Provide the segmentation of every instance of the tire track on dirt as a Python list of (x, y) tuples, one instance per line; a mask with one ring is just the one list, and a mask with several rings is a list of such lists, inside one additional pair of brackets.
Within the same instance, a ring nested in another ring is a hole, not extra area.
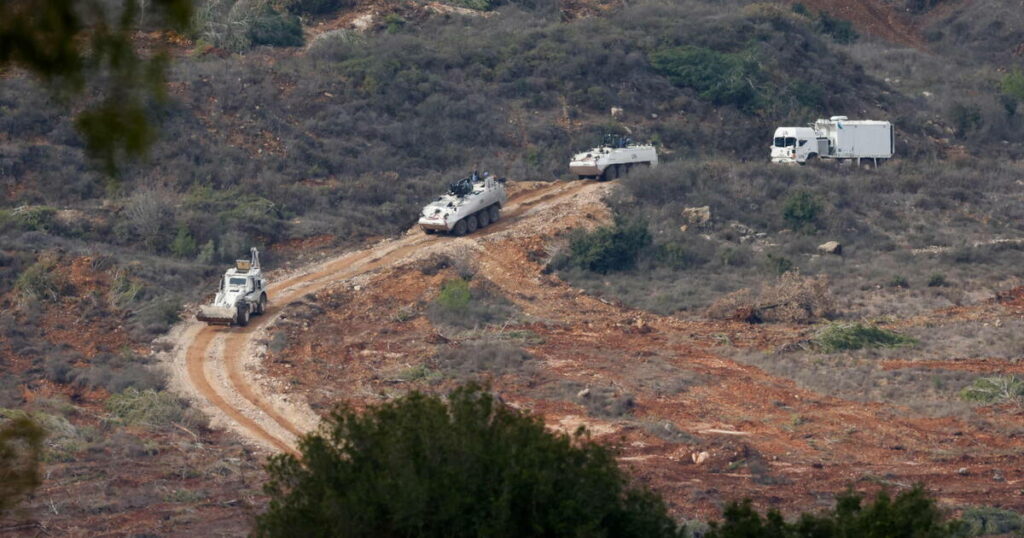
[[(256, 335), (280, 316), (285, 306), (336, 283), (378, 270), (395, 263), (427, 246), (453, 239), (443, 236), (430, 236), (410, 231), (398, 239), (388, 240), (373, 246), (344, 254), (267, 286), (272, 302), (265, 315), (253, 318), (246, 328), (227, 328), (198, 325), (182, 332), (185, 369), (185, 382), (189, 391), (208, 403), (225, 417), (235, 430), (258, 443), (278, 451), (297, 453), (297, 439), (305, 432), (295, 412), (281, 409), (245, 372), (245, 361), (252, 356)], [(500, 221), (466, 239), (478, 242), (490, 235), (515, 226), (519, 217), (559, 202), (597, 184), (589, 181), (555, 183), (514, 193), (510, 198)], [(208, 370), (221, 365), (224, 370), (223, 379), (211, 378)], [(221, 341), (223, 345), (218, 353), (217, 345)]]

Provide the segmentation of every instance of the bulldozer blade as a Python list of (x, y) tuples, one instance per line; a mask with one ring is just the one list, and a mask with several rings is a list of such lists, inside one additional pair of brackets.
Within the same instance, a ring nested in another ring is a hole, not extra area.
[(212, 324), (217, 324), (230, 325), (235, 322), (235, 318), (236, 310), (232, 308), (209, 305), (204, 305), (199, 307), (199, 311), (196, 316), (196, 320)]

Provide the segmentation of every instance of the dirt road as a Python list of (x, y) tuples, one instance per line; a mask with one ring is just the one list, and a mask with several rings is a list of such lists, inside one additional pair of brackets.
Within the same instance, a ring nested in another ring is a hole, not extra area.
[(468, 237), (427, 236), (415, 228), (399, 238), (390, 240), (331, 259), (281, 279), (273, 279), (268, 289), (271, 300), (267, 314), (253, 318), (247, 328), (206, 326), (196, 321), (185, 322), (173, 331), (176, 347), (171, 367), (177, 388), (196, 400), (217, 426), (227, 427), (269, 449), (296, 453), (297, 437), (316, 426), (318, 418), (308, 406), (291, 401), (286, 394), (276, 394), (259, 383), (252, 375), (260, 354), (259, 341), (264, 329), (281, 315), (282, 307), (325, 288), (387, 267), (437, 243), (457, 241), (467, 243), (468, 248), (481, 239), (515, 226), (523, 215), (544, 211), (557, 202), (581, 193), (605, 192), (609, 184), (590, 182), (561, 182), (557, 183), (523, 183), (511, 187), (511, 196), (503, 212), (502, 220)]

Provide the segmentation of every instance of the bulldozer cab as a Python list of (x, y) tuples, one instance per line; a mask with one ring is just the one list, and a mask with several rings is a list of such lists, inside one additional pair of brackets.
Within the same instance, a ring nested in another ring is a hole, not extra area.
[(248, 291), (252, 289), (252, 279), (247, 277), (234, 275), (226, 275), (224, 281), (224, 288), (231, 291), (237, 291), (241, 290)]

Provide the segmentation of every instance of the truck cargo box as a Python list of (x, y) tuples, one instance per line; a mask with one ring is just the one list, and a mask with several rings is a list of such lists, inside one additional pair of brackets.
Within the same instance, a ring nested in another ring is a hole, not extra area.
[(831, 141), (831, 151), (828, 157), (843, 159), (872, 158), (885, 159), (892, 158), (894, 151), (894, 140), (891, 122), (886, 121), (831, 119), (833, 120), (819, 120), (815, 125), (815, 129)]

